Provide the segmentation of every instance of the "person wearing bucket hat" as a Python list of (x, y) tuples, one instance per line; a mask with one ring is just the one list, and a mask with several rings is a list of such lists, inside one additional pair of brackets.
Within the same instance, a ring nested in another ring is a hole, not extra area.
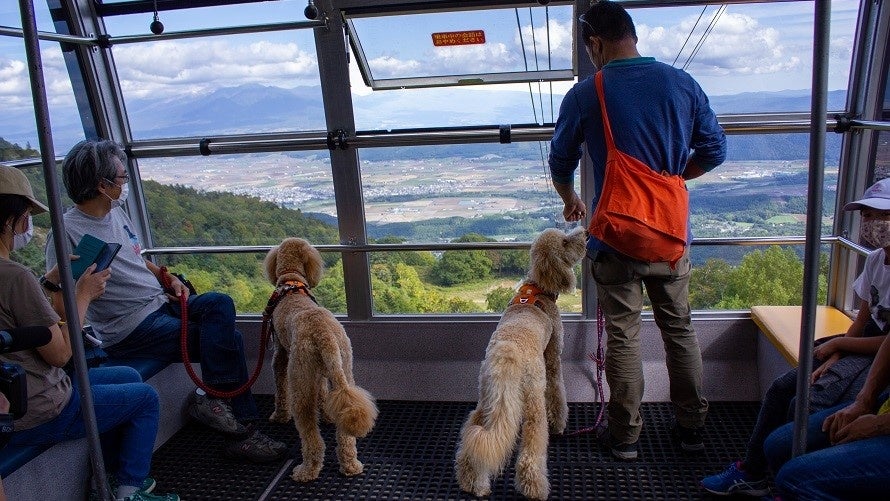
[[(50, 341), (41, 347), (2, 353), (0, 361), (21, 366), (27, 374), (27, 412), (13, 422), (14, 429), (4, 453), (20, 448), (51, 444), (83, 437), (87, 434), (81, 411), (80, 389), (63, 369), (72, 354), (69, 331), (60, 288), (56, 287), (49, 300), (32, 270), (11, 259), (11, 253), (27, 245), (32, 231), (30, 215), (47, 212), (47, 207), (35, 198), (30, 182), (20, 169), (0, 165), (0, 330), (28, 327), (46, 327), (51, 334)], [(178, 501), (177, 495), (158, 496), (149, 494), (155, 483), (148, 476), (159, 419), (159, 397), (151, 386), (141, 381), (140, 373), (129, 367), (100, 367), (89, 370), (90, 387), (93, 397), (99, 431), (102, 435), (103, 449), (116, 452), (110, 454), (107, 467), (119, 486), (114, 493), (118, 499)], [(81, 323), (91, 302), (104, 293), (110, 270), (94, 273), (95, 265), (91, 265), (75, 284), (76, 302)], [(58, 283), (59, 269), (54, 265), (45, 276), (52, 283)]]
[(20, 169), (8, 166), (0, 165), (0, 194), (17, 195), (24, 197), (31, 205), (30, 215), (35, 215), (48, 212), (47, 206), (37, 200), (33, 193), (31, 185), (24, 173)]
[[(844, 206), (844, 210), (862, 210), (861, 239), (877, 247), (867, 258), (864, 270), (854, 282), (852, 288), (860, 299), (858, 313), (853, 323), (845, 334), (817, 341), (813, 352), (815, 369), (811, 376), (809, 412), (813, 417), (843, 406), (853, 400), (866, 384), (869, 372), (890, 328), (890, 267), (885, 266), (890, 246), (890, 179), (885, 179), (869, 187), (861, 198)], [(853, 494), (862, 491), (850, 490), (851, 486), (832, 475), (826, 475), (827, 467), (803, 466), (813, 474), (800, 474), (801, 463), (791, 461), (786, 469), (783, 465), (790, 457), (790, 442), (783, 444), (784, 439), (790, 440), (789, 424), (793, 418), (797, 373), (796, 367), (776, 379), (765, 395), (743, 459), (732, 462), (723, 472), (703, 478), (700, 485), (712, 494), (760, 496), (768, 493), (767, 470), (776, 472), (776, 486), (784, 498), (824, 499), (835, 495), (826, 492)], [(814, 486), (812, 491), (800, 490), (804, 477)], [(845, 486), (838, 490), (816, 492), (834, 483)], [(788, 446), (787, 457), (781, 451), (784, 445)]]

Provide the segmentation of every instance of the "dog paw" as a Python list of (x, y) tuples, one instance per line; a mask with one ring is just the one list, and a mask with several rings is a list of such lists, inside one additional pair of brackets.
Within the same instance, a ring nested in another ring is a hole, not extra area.
[(270, 422), (281, 423), (287, 423), (290, 419), (290, 415), (286, 411), (275, 409), (273, 413), (270, 415), (269, 420)]
[(296, 467), (292, 470), (291, 478), (298, 482), (308, 482), (317, 479), (320, 473), (320, 468), (313, 468), (308, 466), (304, 463)]
[(360, 474), (363, 472), (363, 464), (357, 460), (352, 460), (354, 461), (349, 461), (340, 465), (340, 472), (344, 475), (348, 476), (352, 476)]
[(566, 421), (555, 423), (551, 423), (549, 427), (549, 431), (551, 435), (561, 435), (564, 433), (566, 426)]
[(537, 483), (532, 485), (526, 485), (520, 486), (519, 490), (522, 495), (528, 499), (541, 500), (546, 500), (549, 495), (549, 482), (545, 481), (545, 485), (541, 485)]

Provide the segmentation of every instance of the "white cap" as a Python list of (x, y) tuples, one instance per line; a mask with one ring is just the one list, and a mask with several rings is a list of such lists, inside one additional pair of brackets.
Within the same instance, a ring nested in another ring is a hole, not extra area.
[(872, 185), (866, 190), (861, 199), (849, 203), (844, 206), (844, 211), (857, 210), (865, 208), (870, 208), (880, 210), (890, 210), (890, 178), (885, 178)]

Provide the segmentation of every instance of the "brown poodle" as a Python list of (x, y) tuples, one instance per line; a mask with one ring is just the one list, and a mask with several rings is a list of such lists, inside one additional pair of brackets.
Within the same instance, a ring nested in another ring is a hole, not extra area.
[(512, 453), (521, 428), (521, 445), (516, 464), (515, 488), (527, 498), (547, 499), (550, 489), (546, 462), (549, 431), (560, 435), (565, 429), (568, 413), (561, 369), (561, 354), (563, 346), (563, 328), (556, 300), (558, 293), (573, 291), (576, 281), (573, 268), (585, 254), (586, 233), (581, 228), (569, 234), (553, 228), (541, 233), (532, 244), (529, 276), (503, 315), (488, 345), (479, 376), (479, 402), (463, 426), (456, 456), (456, 475), (461, 488), (478, 496), (489, 495), (491, 478), (501, 473)]
[(318, 305), (309, 290), (318, 284), (323, 275), (323, 263), (320, 253), (302, 238), (288, 238), (267, 253), (264, 263), (267, 278), (275, 285), (279, 300), (272, 315), (272, 323), (277, 341), (272, 365), (276, 382), (275, 405), (270, 421), (284, 423), (293, 418), (301, 441), (302, 463), (293, 469), (292, 479), (305, 483), (317, 478), (322, 468), (325, 448), (318, 424), (322, 407), (327, 418), (336, 425), (337, 455), (341, 473), (351, 476), (362, 473), (363, 465), (357, 458), (356, 437), (365, 437), (373, 428), (378, 412), (374, 399), (367, 391), (355, 385), (352, 369), (352, 353), (351, 344), (342, 326), (328, 310)]

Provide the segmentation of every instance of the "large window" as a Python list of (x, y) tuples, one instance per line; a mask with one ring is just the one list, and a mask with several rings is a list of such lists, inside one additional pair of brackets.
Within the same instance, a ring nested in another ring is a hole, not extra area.
[[(23, 37), (0, 35), (0, 115), (0, 144), (5, 151), (0, 160), (15, 160), (24, 156), (40, 156), (34, 151), (39, 144), (30, 79)], [(58, 42), (40, 41), (40, 52), (55, 152), (62, 154), (84, 136), (68, 73)], [(17, 2), (4, 2), (0, 9), (0, 26), (21, 30), (21, 19)], [(54, 32), (48, 9), (39, 2), (35, 2), (35, 13), (38, 31)], [(16, 147), (30, 151), (26, 154), (15, 153)]]

